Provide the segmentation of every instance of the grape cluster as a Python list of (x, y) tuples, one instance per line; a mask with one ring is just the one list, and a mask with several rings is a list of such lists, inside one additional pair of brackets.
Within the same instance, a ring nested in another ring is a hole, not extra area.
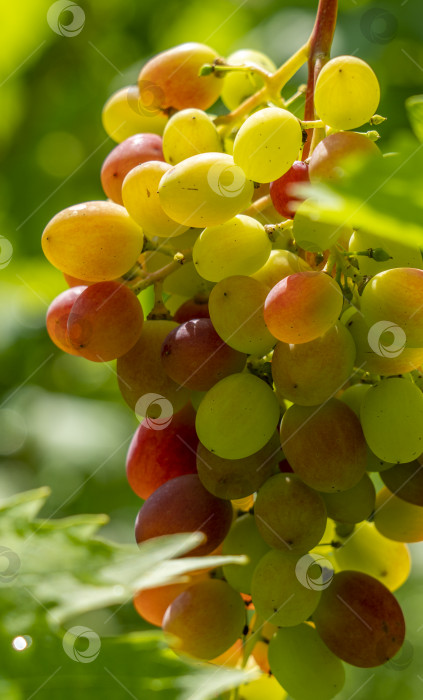
[[(201, 531), (205, 539), (189, 555), (246, 554), (249, 563), (198, 570), (181, 582), (138, 592), (134, 602), (139, 614), (154, 625), (163, 626), (174, 649), (217, 664), (241, 665), (256, 663), (297, 700), (329, 700), (343, 688), (344, 662), (360, 667), (378, 667), (396, 655), (404, 642), (406, 624), (393, 592), (406, 581), (411, 563), (406, 543), (423, 540), (423, 397), (418, 379), (423, 358), (423, 273), (420, 251), (349, 226), (336, 227), (321, 220), (312, 197), (306, 198), (310, 184), (343, 178), (351, 160), (382, 157), (371, 132), (350, 131), (372, 121), (379, 102), (379, 83), (371, 68), (357, 57), (341, 56), (326, 62), (314, 86), (315, 120), (300, 120), (295, 113), (303, 91), (284, 101), (280, 89), (307, 58), (306, 51), (277, 70), (268, 57), (246, 49), (222, 60), (210, 47), (192, 43), (169, 49), (146, 62), (137, 85), (118, 90), (104, 106), (103, 122), (108, 135), (118, 143), (102, 165), (101, 180), (107, 200), (74, 205), (56, 215), (46, 227), (41, 241), (45, 255), (63, 273), (69, 288), (54, 300), (47, 313), (47, 328), (53, 342), (64, 351), (97, 362), (117, 360), (117, 377), (123, 398), (141, 419), (126, 457), (129, 486), (144, 502), (135, 521), (137, 543), (165, 534)], [(220, 99), (231, 112), (217, 116), (207, 111)], [(387, 486), (376, 495), (372, 475), (376, 471)]]

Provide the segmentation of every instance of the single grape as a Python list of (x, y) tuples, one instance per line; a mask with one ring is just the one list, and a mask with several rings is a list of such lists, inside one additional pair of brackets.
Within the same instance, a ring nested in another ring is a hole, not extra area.
[(331, 651), (344, 661), (358, 667), (370, 668), (384, 664), (398, 652), (404, 642), (405, 632), (405, 624), (403, 614), (399, 605), (392, 593), (378, 580), (364, 573), (353, 571), (344, 571), (334, 575), (330, 586), (323, 590), (319, 604), (312, 617), (318, 633)]
[(302, 131), (298, 119), (289, 111), (275, 107), (269, 107), (258, 111), (249, 116), (239, 130), (235, 139), (233, 154), (235, 163), (242, 168), (247, 178), (262, 183), (269, 183), (279, 178), (289, 170), (298, 156), (302, 143)]
[(125, 177), (134, 167), (148, 161), (163, 161), (162, 140), (159, 135), (151, 133), (152, 134), (140, 134), (130, 137), (114, 148), (104, 161), (101, 171), (101, 181), (103, 189), (107, 197), (119, 204), (123, 204), (122, 195), (122, 184)]
[(374, 523), (378, 531), (384, 536), (396, 542), (419, 542), (423, 541), (423, 508), (419, 506), (412, 504), (392, 494), (388, 488), (384, 487), (377, 495), (376, 502), (376, 510), (374, 519)]
[(308, 163), (300, 161), (295, 161), (290, 169), (278, 179), (270, 183), (270, 195), (274, 206), (278, 213), (287, 219), (294, 218), (299, 203), (303, 201), (304, 197), (298, 195), (296, 187), (299, 184), (309, 183), (309, 168)]
[(229, 531), (232, 520), (232, 508), (230, 502), (215, 497), (204, 488), (196, 474), (186, 474), (174, 478), (164, 483), (150, 495), (141, 508), (136, 519), (135, 530), (136, 542), (140, 543), (156, 537), (178, 533), (202, 532), (206, 537), (206, 541), (193, 549), (185, 556), (197, 556), (209, 554), (221, 544)]
[(179, 163), (164, 174), (158, 187), (160, 203), (167, 215), (179, 223), (184, 225), (202, 228), (222, 224), (248, 207), (252, 198), (254, 187), (253, 182), (247, 179), (242, 169), (234, 163), (232, 156), (221, 153), (207, 153), (190, 157)]
[(343, 402), (352, 410), (353, 410), (357, 417), (360, 418), (360, 414), (361, 406), (364, 397), (371, 385), (362, 383), (358, 383), (350, 386), (345, 389), (339, 397), (339, 399)]
[(342, 323), (338, 322), (323, 335), (307, 343), (293, 344), (278, 342), (275, 347), (272, 359), (272, 374), (275, 385), (279, 393), (290, 401), (303, 405), (318, 405), (336, 394), (339, 390), (352, 375), (356, 351), (352, 337)]
[[(369, 138), (363, 134), (345, 131), (341, 131), (327, 136), (317, 145), (312, 154), (310, 160), (309, 169), (310, 179), (313, 183), (321, 181), (331, 181), (336, 180), (344, 175), (343, 165), (348, 162), (348, 158), (355, 158), (359, 157), (368, 159), (381, 154), (378, 146)], [(360, 247), (355, 250), (361, 250)]]
[(372, 481), (366, 473), (359, 482), (353, 488), (337, 493), (321, 493), (326, 506), (328, 517), (342, 523), (359, 523), (368, 518), (372, 513), (375, 506), (376, 492)]
[(214, 282), (218, 282), (230, 276), (239, 275), (248, 275), (256, 271), (266, 263), (271, 251), (271, 243), (263, 226), (252, 217), (239, 215), (221, 224), (205, 228), (196, 241), (193, 250), (193, 261), (199, 274), (207, 280)]
[(278, 681), (295, 700), (326, 700), (330, 700), (340, 692), (345, 682), (345, 673), (343, 665), (339, 658), (330, 651), (322, 641), (314, 628), (305, 622), (295, 627), (283, 628), (279, 629), (269, 643), (269, 661), (272, 672)]
[(263, 673), (260, 677), (245, 685), (240, 686), (240, 700), (263, 700), (264, 697), (267, 700), (287, 700), (287, 694), (274, 676), (270, 676)]
[(337, 320), (342, 310), (343, 300), (342, 292), (336, 282), (328, 275), (323, 272), (310, 272), (306, 271), (290, 275), (279, 282), (271, 290), (266, 299), (264, 307), (264, 319), (269, 330), (275, 338), (287, 343), (304, 343), (312, 340), (324, 334)]
[(67, 324), (70, 312), (76, 300), (87, 287), (82, 286), (74, 286), (58, 295), (48, 307), (46, 318), (46, 327), (50, 338), (57, 347), (67, 353), (73, 355), (80, 355), (78, 349), (74, 347), (70, 341), (68, 333)]
[(201, 318), (210, 318), (207, 297), (199, 295), (198, 296), (188, 300), (179, 306), (173, 316), (174, 321), (178, 323), (184, 323), (191, 320)]
[(276, 341), (267, 328), (263, 316), (264, 303), (268, 293), (268, 287), (263, 283), (248, 276), (231, 276), (216, 284), (211, 292), (209, 300), (209, 312), (214, 327), (219, 335), (228, 345), (244, 353), (262, 356), (268, 353), (274, 345)]
[[(234, 71), (224, 74), (223, 86), (221, 94), (221, 98), (226, 107), (231, 111), (235, 109), (246, 99), (261, 88), (263, 84), (261, 77), (253, 72), (241, 71)], [(231, 54), (226, 60), (227, 65), (233, 65), (254, 64), (272, 73), (276, 70), (276, 66), (270, 58), (263, 53), (249, 49), (241, 49)]]
[(51, 264), (71, 276), (92, 281), (112, 280), (124, 274), (133, 266), (142, 250), (143, 242), (143, 231), (129, 216), (123, 207), (113, 202), (103, 201), (94, 201), (71, 206), (55, 215), (45, 228), (42, 237), (43, 252)]
[(326, 508), (321, 495), (302, 482), (298, 475), (281, 473), (269, 478), (258, 491), (254, 512), (257, 526), (262, 537), (270, 546), (281, 550), (285, 553), (305, 553), (318, 544), (325, 530), (326, 524)]
[(201, 110), (192, 108), (182, 110), (173, 115), (167, 124), (163, 134), (163, 149), (165, 160), (172, 165), (176, 164), (189, 157), (203, 153), (210, 152), (219, 152), (223, 151), (221, 139), (217, 130), (210, 116)]
[(314, 101), (317, 114), (324, 123), (338, 130), (354, 129), (369, 121), (377, 109), (380, 98), (380, 90), (377, 78), (370, 66), (361, 59), (351, 56), (339, 56), (329, 61), (322, 69), (318, 77), (315, 87)]
[(270, 255), (265, 265), (251, 275), (255, 279), (263, 283), (271, 289), (273, 287), (284, 278), (294, 273), (298, 273), (304, 271), (311, 271), (310, 265), (304, 260), (292, 252), (285, 250), (274, 249), (270, 253)]
[(410, 463), (395, 465), (381, 473), (381, 479), (391, 492), (401, 499), (417, 506), (423, 507), (423, 466), (417, 460)]
[(366, 231), (356, 230), (351, 237), (349, 243), (349, 251), (355, 252), (378, 248), (382, 247), (390, 256), (389, 260), (380, 262), (366, 256), (357, 256), (357, 260), (359, 265), (360, 274), (369, 276), (373, 276), (379, 273), (393, 268), (404, 267), (419, 268), (423, 266), (422, 255), (417, 245), (411, 246), (403, 243), (399, 240), (383, 239), (376, 234), (372, 234)]
[(321, 253), (337, 243), (339, 239), (349, 240), (352, 234), (351, 227), (334, 224), (330, 224), (321, 219), (321, 215), (313, 201), (307, 198), (298, 208), (294, 219), (293, 230), (293, 235), (298, 246), (308, 251)]
[(186, 108), (208, 109), (219, 97), (223, 86), (222, 81), (213, 74), (206, 76), (200, 76), (199, 71), (204, 64), (212, 64), (218, 56), (212, 48), (200, 43), (191, 42), (179, 45), (156, 55), (143, 66), (139, 75), (138, 82), (140, 93), (141, 103), (152, 110), (167, 109), (172, 108), (178, 110), (182, 110)]
[(248, 564), (242, 566), (233, 564), (223, 565), (223, 572), (226, 580), (234, 589), (241, 593), (247, 594), (251, 594), (251, 584), (254, 571), (258, 563), (261, 559), (269, 550), (269, 546), (262, 538), (257, 528), (255, 521), (254, 516), (250, 514), (246, 514), (235, 520), (228, 534), (223, 543), (222, 550), (222, 554), (227, 555), (246, 555), (249, 560)]
[(295, 473), (309, 486), (318, 490), (329, 493), (350, 489), (357, 484), (364, 475), (366, 464), (366, 444), (359, 420), (352, 410), (338, 399), (332, 398), (318, 408), (293, 405), (288, 408), (283, 417), (281, 427), (281, 442), (284, 453)]
[(138, 86), (129, 86), (120, 89), (109, 98), (104, 106), (102, 113), (102, 121), (104, 129), (110, 138), (119, 143), (132, 136), (143, 133), (149, 133), (162, 134), (168, 120), (167, 114), (161, 110), (155, 109), (151, 110), (143, 106), (140, 100), (140, 94)]
[(280, 440), (276, 431), (269, 441), (264, 447), (249, 456), (238, 459), (225, 459), (211, 452), (200, 442), (197, 449), (197, 464), (198, 474), (204, 486), (212, 493), (220, 498), (231, 499), (243, 498), (252, 494), (258, 490), (271, 474), (276, 472), (281, 457)]
[(178, 583), (173, 583), (148, 589), (144, 589), (135, 594), (133, 601), (135, 609), (141, 617), (157, 627), (161, 627), (164, 615), (169, 606), (177, 596), (199, 580), (208, 578), (208, 576), (204, 571), (199, 574), (191, 575), (184, 582)]
[(165, 614), (163, 621), (163, 630), (173, 637), (173, 646), (177, 650), (202, 659), (212, 659), (225, 652), (241, 636), (245, 622), (245, 612), (244, 603), (239, 593), (233, 590), (226, 582), (216, 580), (198, 582), (179, 595), (171, 604)]
[(371, 450), (382, 460), (392, 463), (404, 463), (414, 461), (423, 451), (423, 395), (416, 385), (404, 378), (387, 378), (369, 389), (364, 398), (361, 408), (361, 422), (366, 440)]

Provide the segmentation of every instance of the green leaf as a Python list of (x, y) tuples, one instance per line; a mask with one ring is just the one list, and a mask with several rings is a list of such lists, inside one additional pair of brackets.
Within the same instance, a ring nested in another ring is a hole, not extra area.
[(414, 132), (419, 141), (423, 143), (423, 95), (417, 95), (408, 98), (405, 103), (409, 119)]

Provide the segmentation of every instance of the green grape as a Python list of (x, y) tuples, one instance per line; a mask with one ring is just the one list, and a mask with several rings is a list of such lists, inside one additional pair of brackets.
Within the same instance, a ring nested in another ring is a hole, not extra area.
[(345, 673), (343, 663), (327, 647), (322, 641), (314, 628), (305, 622), (295, 627), (279, 629), (269, 643), (269, 661), (272, 672), (278, 681), (295, 700), (330, 700), (340, 692), (345, 682)]
[(367, 447), (367, 451), (366, 472), (382, 472), (392, 468), (393, 464), (380, 459), (371, 451), (369, 447)]
[(399, 498), (407, 502), (423, 508), (423, 465), (416, 461), (410, 463), (397, 465), (393, 466), (389, 469), (383, 471), (381, 478), (384, 483), (389, 489), (393, 493)]
[(276, 342), (264, 323), (263, 313), (264, 303), (268, 293), (268, 287), (259, 281), (247, 276), (232, 276), (221, 281), (212, 289), (209, 300), (209, 312), (214, 328), (222, 339), (231, 347), (245, 353), (262, 356), (268, 353)]
[(394, 326), (398, 326), (406, 338), (407, 347), (418, 348), (423, 348), (423, 270), (405, 267), (386, 270), (378, 274), (370, 280), (364, 289), (361, 299), (361, 309), (368, 327), (383, 321), (389, 321)]
[(365, 256), (357, 256), (361, 275), (373, 276), (381, 272), (394, 268), (402, 267), (421, 268), (423, 264), (422, 256), (418, 247), (407, 245), (398, 240), (393, 240), (389, 238), (383, 239), (378, 235), (359, 230), (354, 232), (349, 241), (349, 251), (354, 252), (362, 251), (370, 249), (381, 248), (391, 256), (389, 260), (380, 262)]
[(229, 459), (238, 459), (252, 455), (263, 447), (271, 438), (279, 419), (279, 405), (275, 395), (266, 383), (254, 375), (237, 373), (223, 379), (216, 384), (207, 393), (199, 407), (196, 418), (196, 428), (199, 439), (210, 451), (221, 457)]
[(405, 635), (405, 624), (403, 614), (397, 601), (391, 592), (378, 580), (364, 573), (353, 571), (343, 571), (335, 574), (330, 585), (322, 591), (321, 599), (313, 618), (318, 633), (331, 651), (344, 661), (358, 667), (369, 668), (382, 665), (396, 654), (403, 644)]
[(322, 252), (335, 245), (340, 238), (349, 240), (353, 231), (350, 227), (327, 223), (321, 220), (321, 215), (316, 205), (312, 200), (308, 199), (301, 203), (296, 212), (293, 222), (293, 235), (298, 246), (306, 250), (313, 252)]
[(339, 56), (329, 61), (322, 69), (316, 82), (314, 100), (316, 112), (320, 119), (326, 124), (337, 130), (348, 130), (357, 128), (369, 121), (378, 107), (380, 96), (380, 90), (377, 78), (370, 66), (361, 59), (351, 56)]
[[(223, 86), (221, 94), (221, 98), (226, 107), (231, 111), (235, 109), (246, 99), (251, 95), (259, 90), (263, 85), (263, 81), (260, 76), (252, 72), (242, 71), (226, 72), (223, 82)], [(233, 65), (254, 64), (262, 68), (271, 73), (275, 71), (276, 67), (272, 60), (263, 53), (249, 49), (241, 49), (230, 55), (226, 60), (227, 65)]]
[(281, 438), (282, 448), (287, 459), (294, 472), (309, 486), (320, 491), (331, 493), (350, 489), (357, 484), (364, 475), (366, 463), (366, 444), (360, 422), (352, 410), (338, 399), (332, 398), (317, 408), (291, 405), (284, 414), (281, 426)]
[(172, 168), (169, 164), (158, 161), (150, 161), (133, 168), (124, 179), (122, 186), (122, 197), (124, 205), (130, 215), (143, 229), (145, 234), (150, 237), (158, 236), (166, 238), (178, 237), (186, 231), (187, 227), (180, 224), (169, 218), (162, 208), (159, 200), (159, 196), (157, 192), (162, 176)]
[(298, 119), (289, 111), (275, 107), (269, 107), (258, 111), (249, 116), (239, 130), (234, 142), (233, 158), (236, 164), (241, 167), (247, 178), (262, 183), (269, 183), (277, 179), (287, 172), (297, 158), (302, 144), (302, 131)]
[(338, 322), (323, 335), (307, 343), (293, 344), (278, 342), (275, 347), (272, 359), (272, 375), (276, 388), (281, 395), (294, 403), (310, 406), (322, 403), (336, 393), (352, 375), (356, 350), (353, 339), (342, 323)]
[(377, 495), (376, 502), (376, 510), (374, 520), (375, 526), (380, 533), (391, 540), (398, 542), (419, 542), (423, 541), (423, 508), (419, 506), (412, 504), (392, 494), (388, 488), (384, 487)]
[[(212, 288), (212, 284), (199, 275), (193, 262), (187, 262), (180, 266), (172, 273), (165, 278), (162, 291), (166, 294), (175, 294), (184, 297), (192, 297), (198, 294), (207, 294)], [(163, 264), (167, 264), (171, 260), (168, 256), (166, 260)]]
[(200, 442), (197, 449), (197, 466), (198, 474), (203, 484), (212, 494), (225, 499), (237, 499), (244, 498), (256, 492), (270, 475), (278, 471), (278, 465), (282, 458), (279, 436), (276, 431), (267, 444), (258, 451), (251, 455), (240, 459), (224, 459), (211, 452)]
[(192, 108), (182, 110), (173, 115), (169, 120), (165, 128), (163, 135), (163, 152), (166, 161), (173, 165), (182, 161), (189, 157), (199, 154), (209, 152), (220, 152), (223, 150), (221, 140), (217, 130), (210, 116), (201, 110)]
[(163, 618), (163, 628), (165, 632), (173, 637), (173, 645), (176, 650), (184, 652), (201, 659), (213, 659), (223, 653), (236, 642), (242, 633), (245, 622), (245, 606), (240, 594), (235, 591), (225, 582), (217, 580), (199, 581), (183, 592), (170, 604)]
[(244, 566), (231, 564), (223, 566), (223, 573), (228, 583), (236, 590), (245, 594), (251, 594), (251, 584), (254, 571), (258, 563), (265, 554), (269, 551), (269, 547), (262, 538), (256, 526), (254, 516), (250, 514), (246, 514), (235, 520), (229, 533), (223, 543), (222, 550), (222, 555), (246, 555), (250, 562)]
[(346, 540), (342, 540), (342, 546), (334, 551), (334, 558), (336, 563), (342, 570), (356, 570), (372, 576), (377, 579), (392, 591), (397, 590), (407, 579), (410, 573), (411, 565), (411, 557), (406, 544), (393, 541), (380, 534), (373, 523), (364, 522), (352, 532)]
[(166, 113), (159, 110), (149, 110), (144, 107), (140, 101), (140, 94), (137, 86), (129, 86), (120, 89), (109, 98), (103, 108), (102, 117), (103, 127), (110, 138), (119, 143), (134, 135), (142, 133), (149, 133), (162, 134), (168, 120)]
[(254, 512), (258, 529), (264, 540), (272, 547), (283, 550), (284, 553), (305, 553), (318, 544), (325, 530), (326, 524), (326, 508), (321, 495), (302, 482), (298, 476), (290, 473), (281, 473), (270, 477), (258, 491)]
[(345, 389), (339, 397), (339, 399), (343, 402), (360, 418), (361, 405), (365, 395), (369, 389), (371, 385), (369, 384), (357, 383)]
[(294, 273), (311, 270), (310, 265), (304, 260), (295, 254), (287, 250), (273, 249), (266, 263), (258, 270), (251, 275), (255, 279), (261, 282), (270, 288), (274, 287), (282, 279)]
[(342, 523), (359, 523), (368, 518), (374, 510), (376, 494), (375, 488), (372, 481), (366, 473), (362, 478), (353, 488), (337, 493), (323, 493), (322, 496), (327, 509), (328, 517)]
[(201, 228), (221, 224), (247, 208), (251, 202), (254, 189), (253, 181), (247, 179), (241, 168), (235, 164), (233, 158), (229, 155), (221, 153), (207, 153), (190, 157), (179, 163), (166, 172), (162, 178), (158, 189), (159, 193), (160, 204), (168, 216), (181, 224)]
[(252, 217), (239, 215), (222, 224), (205, 228), (198, 238), (193, 249), (193, 260), (199, 274), (209, 281), (218, 282), (229, 276), (236, 275), (248, 275), (257, 270), (266, 263), (271, 251), (271, 243), (263, 226)]
[(143, 243), (143, 231), (129, 216), (123, 207), (111, 201), (93, 201), (69, 207), (55, 215), (47, 225), (42, 236), (42, 246), (44, 254), (51, 264), (67, 274), (82, 280), (97, 281), (114, 280), (128, 271), (135, 263), (142, 249)]
[(314, 580), (320, 576), (321, 570), (311, 555), (306, 554), (298, 561), (298, 555), (273, 549), (261, 558), (254, 571), (252, 582), (252, 599), (258, 615), (280, 627), (289, 627), (298, 625), (307, 620), (317, 607), (321, 593), (319, 584), (311, 586), (303, 584), (296, 572), (298, 564), (307, 571), (314, 568), (317, 570)]
[(370, 448), (380, 459), (394, 464), (410, 462), (419, 457), (423, 450), (423, 395), (416, 385), (404, 378), (387, 378), (369, 389), (364, 398), (361, 408), (361, 421), (366, 441)]

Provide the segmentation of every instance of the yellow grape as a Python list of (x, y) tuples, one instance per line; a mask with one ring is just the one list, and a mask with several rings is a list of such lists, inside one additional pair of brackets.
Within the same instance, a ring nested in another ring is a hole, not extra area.
[(129, 86), (120, 89), (109, 98), (103, 108), (102, 117), (103, 127), (110, 138), (119, 143), (131, 136), (141, 133), (155, 133), (161, 135), (166, 125), (168, 118), (166, 114), (160, 110), (149, 110), (144, 107), (140, 101), (140, 94), (137, 86)]
[(271, 288), (277, 284), (281, 280), (289, 275), (303, 271), (311, 271), (310, 265), (304, 260), (295, 254), (287, 250), (273, 249), (266, 263), (258, 270), (251, 275), (255, 279), (261, 282)]
[[(221, 98), (226, 107), (231, 111), (235, 109), (246, 99), (251, 95), (260, 89), (263, 85), (263, 81), (260, 76), (251, 72), (235, 71), (224, 74), (223, 87), (221, 94)], [(230, 65), (254, 64), (264, 69), (269, 72), (274, 72), (276, 67), (272, 60), (264, 54), (260, 52), (248, 49), (242, 49), (233, 53), (226, 59), (226, 63)]]
[(143, 247), (143, 231), (129, 216), (123, 207), (111, 201), (94, 201), (71, 206), (55, 215), (45, 228), (42, 237), (42, 246), (44, 254), (51, 264), (67, 274), (77, 278), (92, 281), (114, 280), (128, 271), (135, 263)]
[(374, 519), (375, 526), (380, 533), (391, 540), (398, 542), (419, 542), (423, 541), (423, 507), (412, 504), (405, 501), (391, 493), (388, 488), (384, 487), (377, 495), (376, 502), (376, 511)]
[(190, 157), (170, 169), (161, 179), (159, 189), (159, 196), (161, 205), (169, 217), (184, 225), (202, 228), (223, 223), (248, 207), (252, 199), (254, 188), (253, 182), (247, 179), (243, 171), (239, 166), (235, 165), (232, 157), (222, 153), (207, 153)]
[(259, 678), (247, 684), (240, 687), (240, 700), (263, 700), (264, 697), (267, 700), (287, 700), (287, 694), (274, 676), (262, 674)]
[(277, 179), (287, 172), (297, 158), (302, 144), (302, 131), (298, 119), (289, 111), (275, 107), (269, 107), (253, 113), (244, 123), (239, 130), (235, 139), (233, 155), (235, 163), (240, 166), (245, 173), (247, 178), (260, 183), (269, 183)]
[(201, 110), (192, 108), (181, 110), (172, 116), (166, 126), (163, 135), (163, 152), (166, 161), (173, 165), (189, 157), (206, 152), (219, 152), (223, 150), (220, 136), (210, 116)]
[(377, 78), (370, 66), (361, 59), (351, 56), (339, 56), (329, 61), (322, 69), (316, 82), (314, 99), (317, 115), (324, 123), (338, 130), (354, 129), (369, 121), (378, 107), (380, 96), (380, 90)]
[(248, 275), (261, 267), (267, 260), (271, 251), (271, 243), (263, 226), (254, 218), (243, 215), (239, 215), (222, 224), (206, 227), (197, 240), (193, 249), (193, 260), (199, 274), (209, 281), (218, 282), (229, 276), (238, 275)]

